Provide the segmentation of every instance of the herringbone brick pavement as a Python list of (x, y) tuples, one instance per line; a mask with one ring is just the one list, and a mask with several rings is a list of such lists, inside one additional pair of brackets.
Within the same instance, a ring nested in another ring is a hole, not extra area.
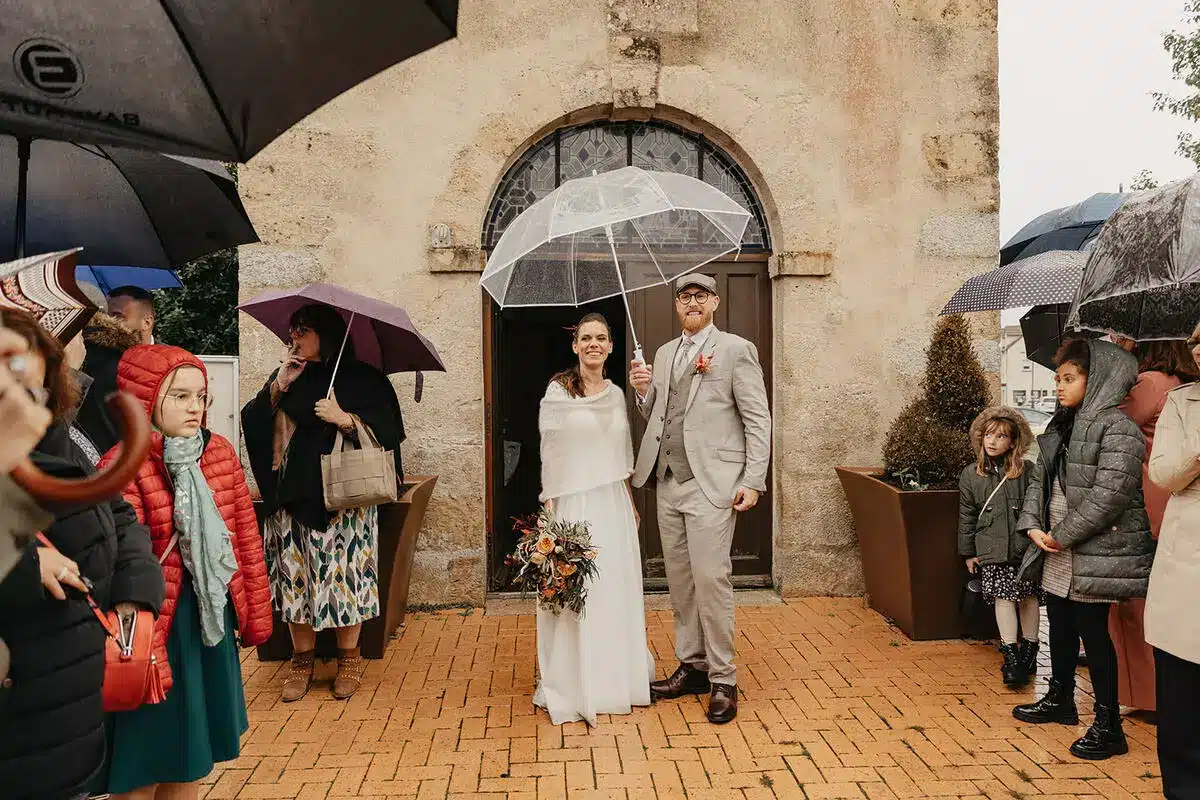
[[(1151, 798), (1161, 796), (1152, 727), (1133, 719), (1127, 722), (1132, 754), (1096, 765), (1071, 758), (1066, 749), (1079, 731), (1058, 726), (1035, 728), (1014, 722), (1009, 709), (1035, 692), (1011, 693), (998, 686), (996, 650), (987, 644), (964, 642), (912, 643), (856, 599), (802, 599), (774, 606), (738, 608), (740, 715), (735, 723), (717, 728), (705, 720), (702, 699), (661, 702), (625, 717), (603, 717), (592, 731), (581, 723), (557, 727), (531, 705), (536, 666), (534, 618), (453, 611), (412, 615), (384, 660), (371, 662), (363, 688), (349, 703), (332, 700), (326, 679), (303, 701), (286, 705), (278, 701), (283, 666), (247, 656), (244, 665), (251, 724), (240, 759), (214, 771), (200, 794), (205, 800), (268, 798), (311, 800), (349, 797), (484, 800), (676, 800), (819, 800), (842, 797), (876, 800), (921, 797), (1062, 800), (1070, 798)], [(672, 670), (671, 614), (652, 610), (647, 620), (660, 674)]]

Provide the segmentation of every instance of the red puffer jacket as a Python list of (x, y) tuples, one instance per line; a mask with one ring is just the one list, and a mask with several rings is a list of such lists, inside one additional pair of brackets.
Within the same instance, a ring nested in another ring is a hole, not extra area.
[[(229, 585), (243, 647), (257, 645), (269, 639), (273, 626), (272, 603), (262, 546), (252, 502), (236, 450), (227, 439), (204, 430), (207, 442), (199, 465), (214, 495), (217, 506), (230, 532), (238, 568)], [(161, 557), (174, 533), (174, 493), (162, 459), (163, 436), (154, 432), (149, 458), (124, 492), (124, 498), (134, 508), (140, 521), (149, 527), (155, 557)], [(117, 378), (120, 390), (133, 394), (151, 415), (162, 383), (173, 371), (184, 366), (196, 367), (208, 377), (203, 362), (183, 349), (162, 345), (141, 345), (127, 350), (120, 361)], [(165, 688), (170, 688), (172, 681), (166, 646), (185, 571), (177, 545), (162, 564), (167, 594), (156, 623), (154, 641), (156, 660)], [(101, 469), (116, 457), (116, 447), (102, 458)]]

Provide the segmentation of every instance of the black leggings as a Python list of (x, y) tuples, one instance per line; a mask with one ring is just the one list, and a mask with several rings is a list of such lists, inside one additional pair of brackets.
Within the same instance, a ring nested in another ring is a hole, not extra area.
[(1073, 687), (1081, 639), (1086, 652), (1093, 691), (1098, 704), (1114, 709), (1119, 708), (1117, 655), (1110, 637), (1108, 624), (1111, 605), (1107, 603), (1086, 603), (1068, 600), (1047, 594), (1046, 603), (1053, 678), (1067, 687)]
[(1155, 651), (1157, 683), (1158, 753), (1162, 775), (1164, 796), (1170, 800), (1193, 800), (1200, 796), (1200, 726), (1196, 722), (1200, 717), (1200, 664), (1192, 663), (1157, 649)]

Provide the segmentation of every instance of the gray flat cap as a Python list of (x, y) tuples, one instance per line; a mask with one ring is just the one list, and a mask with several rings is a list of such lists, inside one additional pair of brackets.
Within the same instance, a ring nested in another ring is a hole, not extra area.
[(694, 286), (705, 290), (713, 294), (717, 294), (717, 285), (715, 279), (709, 275), (697, 272), (693, 272), (685, 275), (678, 279), (675, 284), (676, 293), (690, 286)]

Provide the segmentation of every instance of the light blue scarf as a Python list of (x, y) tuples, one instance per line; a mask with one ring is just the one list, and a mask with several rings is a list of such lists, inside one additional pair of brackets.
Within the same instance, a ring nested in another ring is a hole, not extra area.
[(218, 509), (212, 492), (199, 466), (199, 461), (204, 449), (203, 432), (189, 438), (164, 437), (163, 460), (174, 486), (174, 520), (180, 552), (185, 566), (192, 577), (199, 607), (203, 644), (214, 647), (225, 637), (224, 613), (227, 602), (229, 582), (238, 569), (231, 540), (231, 534)]

